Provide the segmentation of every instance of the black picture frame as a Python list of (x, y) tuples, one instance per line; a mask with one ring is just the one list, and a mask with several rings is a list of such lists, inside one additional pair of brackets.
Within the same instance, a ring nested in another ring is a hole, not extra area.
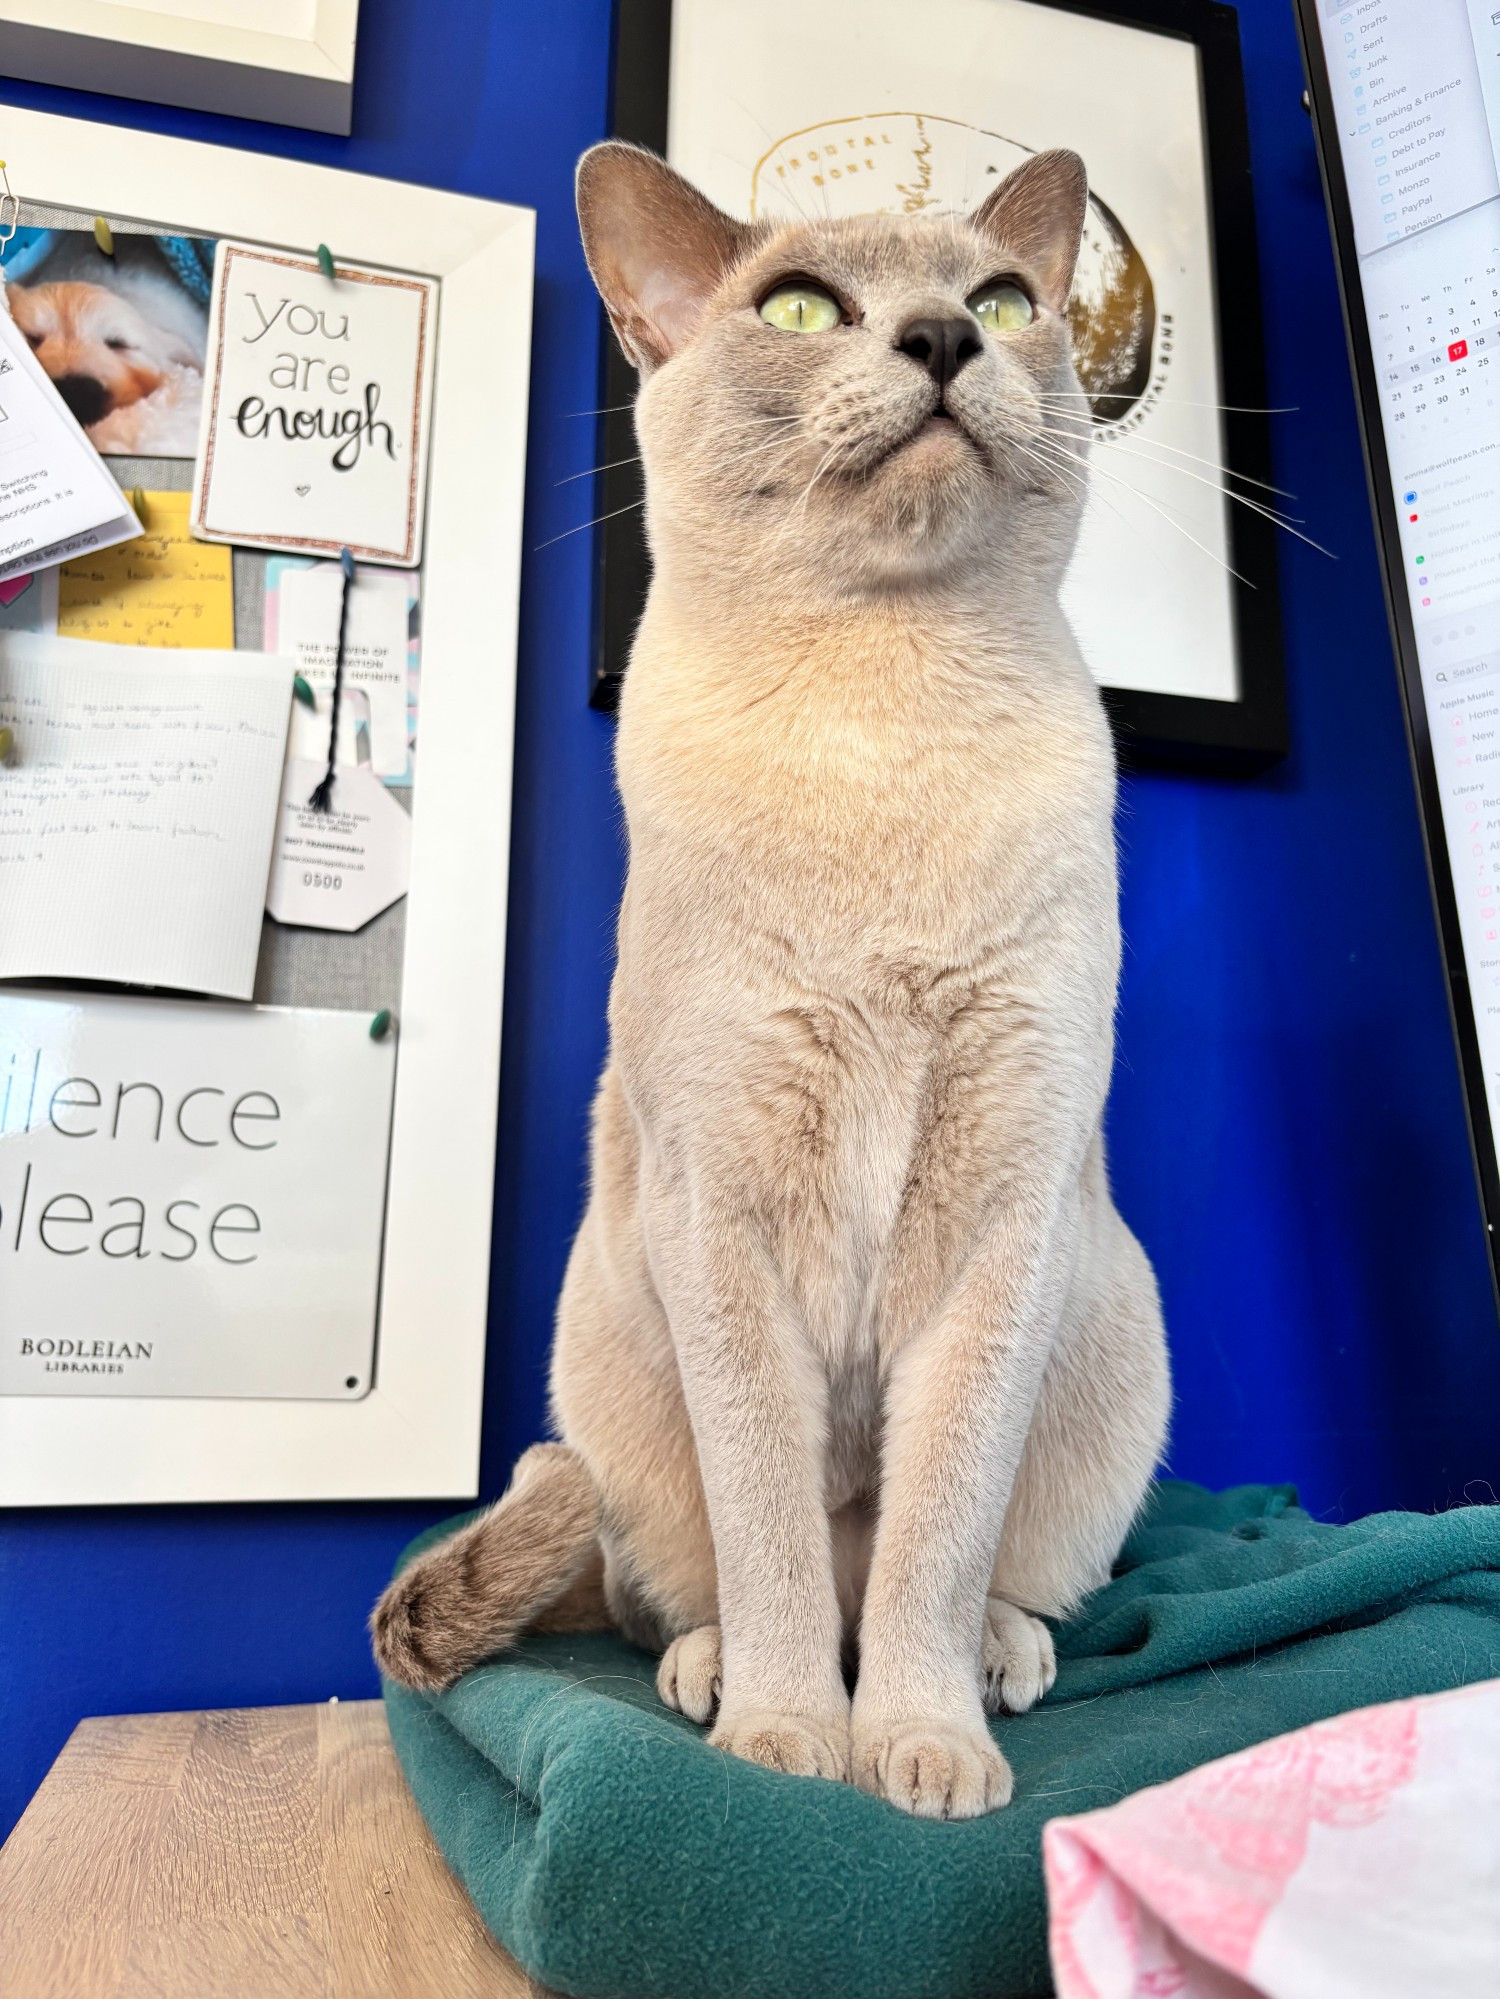
[[(1125, 0), (1114, 6), (1085, 0), (1035, 0), (1035, 4), (1184, 39), (1196, 45), (1200, 64), (1224, 403), (1225, 464), (1244, 480), (1271, 483), (1272, 472), (1247, 117), (1237, 13), (1219, 0)], [(1235, 583), (1233, 593), (1239, 699), (1230, 701), (1111, 688), (1102, 689), (1123, 763), (1252, 774), (1285, 756), (1289, 742), (1274, 524), (1245, 506), (1229, 508), (1230, 566), (1255, 584)], [(605, 325), (597, 458), (595, 632), (589, 701), (595, 709), (614, 710), (649, 582), (650, 567), (642, 517), (643, 475), (636, 462), (632, 408), (637, 378)], [(667, 144), (672, 0), (616, 0), (611, 132), (664, 154)]]
[(1500, 1174), (1454, 884), (1447, 851), (1440, 793), (1409, 598), (1394, 487), (1389, 472), (1378, 379), (1366, 318), (1351, 204), (1337, 135), (1338, 121), (1314, 0), (1294, 1), (1355, 387), (1361, 441), (1426, 857), (1462, 1080), (1466, 1116), (1486, 1231), (1495, 1300), (1500, 1307)]

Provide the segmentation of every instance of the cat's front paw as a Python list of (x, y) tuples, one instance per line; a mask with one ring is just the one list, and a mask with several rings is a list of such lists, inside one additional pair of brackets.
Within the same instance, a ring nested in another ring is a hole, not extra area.
[(719, 1703), (722, 1688), (721, 1633), (719, 1625), (704, 1625), (673, 1640), (662, 1657), (656, 1679), (657, 1694), (663, 1704), (702, 1724), (711, 1721)]
[(802, 1776), (817, 1776), (845, 1782), (849, 1774), (849, 1727), (847, 1715), (813, 1716), (747, 1708), (728, 1715), (721, 1712), (719, 1722), (709, 1739), (711, 1745), (769, 1769)]
[(983, 1726), (969, 1726), (941, 1720), (911, 1720), (898, 1723), (854, 1726), (852, 1753), (853, 1780), (860, 1789), (882, 1798), (916, 1817), (943, 1820), (968, 1819), (1001, 1808), (1009, 1802), (1014, 1784), (1010, 1767)]
[(1003, 1709), (1015, 1715), (1026, 1712), (1051, 1689), (1057, 1674), (1055, 1651), (1051, 1632), (1041, 1620), (1004, 1599), (992, 1596), (987, 1601), (981, 1653), (982, 1692), (985, 1708), (992, 1713)]

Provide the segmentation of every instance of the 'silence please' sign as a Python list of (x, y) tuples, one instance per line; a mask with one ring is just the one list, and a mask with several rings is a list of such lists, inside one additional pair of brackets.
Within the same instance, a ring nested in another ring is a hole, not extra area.
[(49, 1395), (236, 1396), (352, 1399), (370, 1388), (395, 1054), (393, 1042), (372, 1042), (365, 1014), (230, 1008), (202, 1003), (0, 994), (0, 1393)]

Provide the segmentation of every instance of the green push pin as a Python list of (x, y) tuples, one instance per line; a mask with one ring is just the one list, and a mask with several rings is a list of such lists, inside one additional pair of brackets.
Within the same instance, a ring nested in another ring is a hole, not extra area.
[(326, 244), (320, 243), (316, 250), (316, 258), (323, 275), (331, 281), (335, 279), (336, 273), (332, 255)]
[(311, 686), (304, 676), (299, 673), (294, 675), (293, 686), (294, 699), (312, 711), (316, 709), (316, 697)]
[(393, 1030), (395, 1023), (394, 1015), (389, 1008), (382, 1008), (374, 1016), (370, 1023), (369, 1034), (371, 1039), (378, 1042), (387, 1038)]
[(12, 755), (15, 744), (14, 730), (7, 726), (0, 726), (0, 764), (7, 763)]
[(93, 233), (97, 246), (103, 254), (113, 257), (116, 252), (111, 228), (107, 220), (102, 215), (96, 215), (93, 221)]
[(141, 524), (145, 525), (148, 509), (144, 490), (139, 484), (130, 488), (129, 497), (132, 508)]

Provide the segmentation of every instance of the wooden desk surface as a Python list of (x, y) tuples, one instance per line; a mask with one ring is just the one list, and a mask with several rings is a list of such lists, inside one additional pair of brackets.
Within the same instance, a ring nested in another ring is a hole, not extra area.
[(80, 1723), (0, 1855), (0, 1984), (5, 1999), (518, 1999), (543, 1993), (490, 1937), (433, 1843), (400, 1774), (378, 1700), (313, 1706), (90, 1719)]

